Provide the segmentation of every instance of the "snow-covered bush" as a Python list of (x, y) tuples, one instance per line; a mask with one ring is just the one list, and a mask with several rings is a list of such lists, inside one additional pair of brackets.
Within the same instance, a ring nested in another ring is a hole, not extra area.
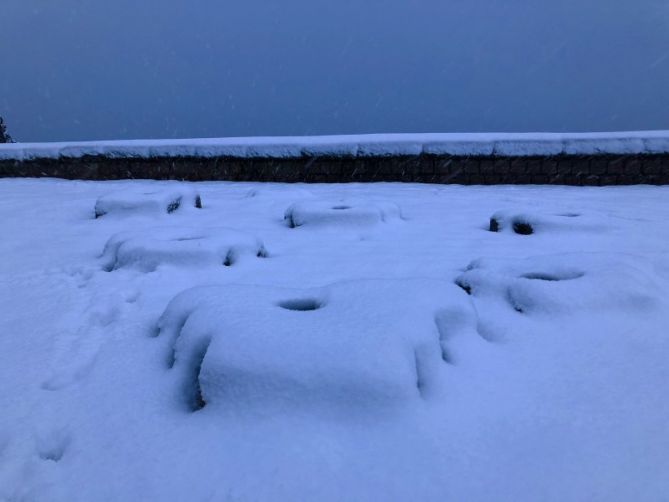
[(310, 225), (314, 227), (334, 225), (351, 227), (375, 225), (381, 223), (400, 219), (400, 209), (395, 203), (383, 201), (368, 201), (348, 199), (340, 199), (338, 200), (306, 200), (291, 205), (285, 212), (284, 219), (288, 226), (292, 228)]
[(567, 230), (572, 231), (585, 231), (600, 232), (607, 229), (602, 225), (601, 220), (577, 213), (566, 212), (555, 214), (529, 210), (527, 211), (498, 211), (490, 217), (489, 230), (493, 232), (512, 232), (522, 235), (527, 235), (538, 233)]
[(305, 409), (345, 415), (356, 410), (378, 411), (429, 398), (439, 392), (444, 370), (454, 358), (449, 346), (459, 333), (473, 333), (474, 317), (467, 295), (449, 282), (408, 279), (403, 281), (371, 280), (345, 282), (318, 289), (300, 290), (250, 286), (214, 286), (189, 289), (174, 298), (159, 319), (158, 334), (167, 344), (167, 359), (178, 382), (180, 398), (193, 410), (206, 406), (230, 408), (244, 407), (267, 411)]
[(169, 214), (186, 207), (202, 208), (201, 196), (193, 189), (186, 187), (180, 187), (176, 189), (147, 192), (130, 193), (126, 192), (116, 192), (98, 198), (95, 205), (95, 217), (98, 218), (109, 214), (122, 215), (147, 214)]
[(653, 268), (642, 257), (620, 254), (594, 253), (572, 253), (531, 257), (524, 259), (480, 259), (471, 263), (456, 282), (477, 300), (485, 302), (502, 303), (522, 314), (572, 314), (580, 312), (615, 311), (622, 309), (643, 310), (653, 306), (661, 295), (655, 282)]
[(266, 257), (267, 253), (262, 242), (254, 236), (238, 231), (225, 228), (190, 229), (154, 228), (148, 231), (123, 232), (112, 236), (106, 244), (102, 255), (103, 267), (107, 272), (130, 266), (145, 271), (153, 271), (159, 266), (165, 264), (181, 266), (230, 266), (245, 256)]

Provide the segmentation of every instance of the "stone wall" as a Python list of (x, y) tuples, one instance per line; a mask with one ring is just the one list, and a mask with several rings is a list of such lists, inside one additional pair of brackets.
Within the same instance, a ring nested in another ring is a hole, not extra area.
[(669, 184), (669, 154), (622, 154), (538, 156), (458, 156), (422, 154), (411, 156), (305, 156), (291, 158), (239, 157), (170, 157), (148, 158), (115, 158), (103, 156), (86, 156), (79, 158), (16, 160), (0, 160), (0, 177), (50, 177), (92, 180), (134, 179), (169, 179), (199, 181), (204, 180), (292, 182), (366, 182), (391, 181), (454, 184), (529, 184), (592, 185)]

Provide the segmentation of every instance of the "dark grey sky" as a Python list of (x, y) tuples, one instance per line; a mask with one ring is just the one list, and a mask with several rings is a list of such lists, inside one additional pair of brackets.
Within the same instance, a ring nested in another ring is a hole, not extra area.
[(669, 128), (669, 1), (661, 0), (237, 0), (4, 0), (0, 9), (0, 115), (4, 115), (10, 131), (19, 141), (391, 132), (624, 130)]

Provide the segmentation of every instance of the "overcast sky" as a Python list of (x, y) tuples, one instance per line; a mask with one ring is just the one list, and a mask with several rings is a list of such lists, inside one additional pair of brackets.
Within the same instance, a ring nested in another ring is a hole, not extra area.
[(322, 134), (383, 132), (520, 131), (669, 129), (669, 1), (661, 0), (161, 0), (2, 0), (0, 11), (0, 111), (12, 135), (19, 141)]

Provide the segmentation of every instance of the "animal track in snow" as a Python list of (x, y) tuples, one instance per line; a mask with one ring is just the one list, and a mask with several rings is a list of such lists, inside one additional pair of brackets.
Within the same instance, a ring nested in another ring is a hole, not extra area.
[(53, 363), (50, 377), (42, 383), (42, 388), (49, 390), (57, 390), (68, 386), (79, 380), (88, 374), (94, 366), (95, 360), (102, 346), (108, 339), (113, 325), (120, 317), (124, 305), (128, 305), (127, 298), (132, 298), (133, 294), (111, 293), (94, 297), (84, 312), (72, 312), (67, 316), (72, 320), (67, 324), (80, 326), (75, 330), (57, 333), (55, 337)]
[(61, 431), (52, 431), (49, 433), (38, 436), (36, 444), (37, 452), (39, 458), (45, 461), (59, 462), (63, 457), (66, 452), (70, 442), (70, 436), (65, 431), (59, 430)]

